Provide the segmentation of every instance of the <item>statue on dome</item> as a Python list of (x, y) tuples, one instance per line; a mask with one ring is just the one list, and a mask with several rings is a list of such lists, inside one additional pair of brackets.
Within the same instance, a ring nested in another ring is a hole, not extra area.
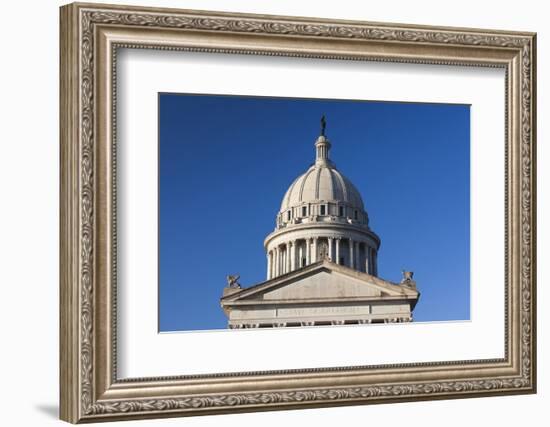
[(325, 136), (326, 122), (326, 118), (324, 114), (323, 114), (321, 118), (321, 135), (324, 136)]

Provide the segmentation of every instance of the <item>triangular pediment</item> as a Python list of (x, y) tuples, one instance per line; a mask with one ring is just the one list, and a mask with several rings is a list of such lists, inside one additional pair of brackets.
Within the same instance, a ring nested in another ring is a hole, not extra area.
[(291, 300), (295, 302), (317, 300), (367, 299), (418, 298), (418, 292), (410, 287), (394, 284), (374, 276), (332, 263), (325, 260), (251, 287), (242, 289), (223, 298), (222, 302), (275, 301), (287, 301)]

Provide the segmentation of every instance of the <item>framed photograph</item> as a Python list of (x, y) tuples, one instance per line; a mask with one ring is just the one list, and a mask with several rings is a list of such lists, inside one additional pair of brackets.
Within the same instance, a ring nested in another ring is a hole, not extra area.
[(536, 392), (535, 123), (535, 34), (529, 33), (104, 5), (74, 4), (61, 7), (61, 213), (60, 354), (61, 418), (71, 423), (528, 393)]

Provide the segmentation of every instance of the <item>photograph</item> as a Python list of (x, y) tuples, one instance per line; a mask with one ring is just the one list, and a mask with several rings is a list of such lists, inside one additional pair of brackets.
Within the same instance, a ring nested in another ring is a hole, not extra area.
[(360, 325), (413, 322), (470, 321), (470, 105), (335, 99), (308, 99), (206, 94), (158, 93), (159, 164), (159, 332), (231, 329)]

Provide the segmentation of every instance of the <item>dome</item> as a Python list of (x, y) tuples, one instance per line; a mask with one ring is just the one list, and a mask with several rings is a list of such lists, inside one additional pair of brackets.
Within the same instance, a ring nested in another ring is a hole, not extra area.
[(285, 211), (293, 207), (301, 205), (305, 203), (332, 202), (338, 202), (354, 209), (364, 210), (364, 204), (359, 192), (349, 179), (339, 172), (331, 162), (319, 163), (315, 163), (303, 174), (296, 179), (287, 190), (281, 204), (281, 211)]
[(316, 156), (315, 162), (306, 172), (295, 179), (286, 192), (282, 202), (279, 214), (290, 211), (291, 215), (286, 215), (290, 221), (293, 211), (298, 207), (326, 204), (325, 213), (320, 215), (328, 215), (335, 209), (330, 206), (336, 206), (340, 216), (346, 216), (352, 211), (356, 220), (359, 216), (367, 218), (361, 196), (351, 181), (344, 176), (329, 159), (330, 142), (322, 132), (315, 143)]
[(336, 169), (335, 165), (329, 158), (330, 142), (323, 133), (317, 139), (315, 144), (316, 152), (316, 161), (306, 172), (295, 179), (286, 192), (283, 198), (277, 220), (277, 227), (284, 227), (290, 224), (296, 224), (317, 221), (352, 221), (356, 224), (361, 224), (368, 227), (368, 215), (365, 211), (363, 201), (359, 192), (349, 179)]

